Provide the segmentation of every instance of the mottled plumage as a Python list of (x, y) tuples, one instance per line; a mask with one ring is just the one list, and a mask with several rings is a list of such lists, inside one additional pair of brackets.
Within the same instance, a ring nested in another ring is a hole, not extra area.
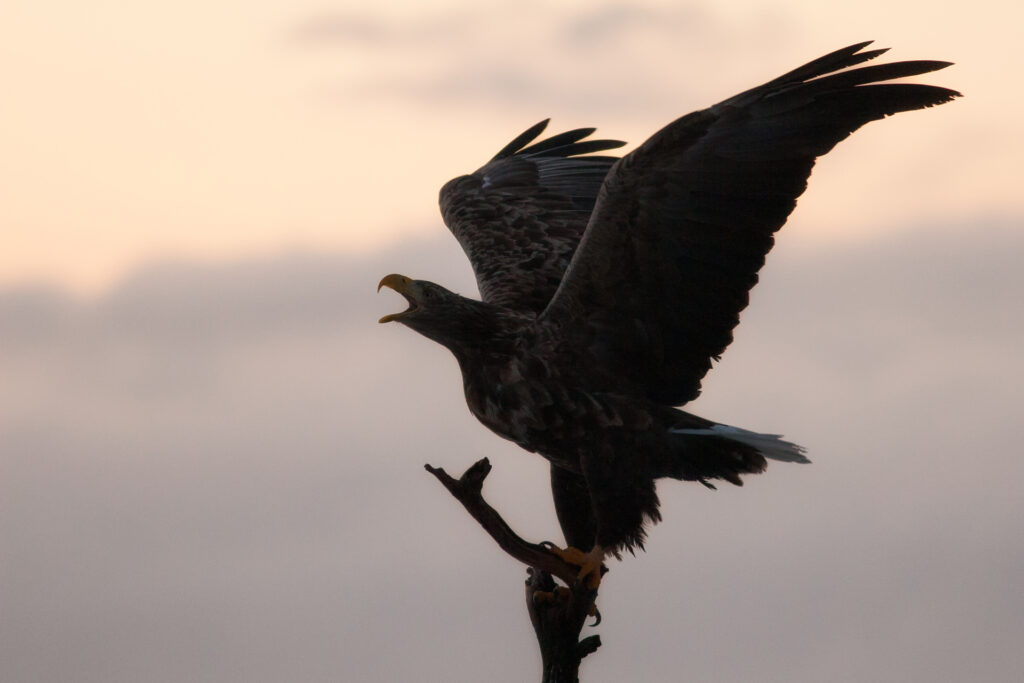
[(467, 299), (428, 282), (391, 274), (381, 282), (406, 296), (410, 309), (381, 319), (399, 321), (449, 348), (459, 361), (469, 410), (491, 430), (550, 460), (556, 509), (569, 544), (611, 552), (643, 546), (645, 522), (659, 520), (655, 480), (664, 477), (710, 483), (714, 478), (741, 485), (740, 475), (764, 471), (767, 458), (806, 463), (800, 448), (779, 438), (717, 424), (676, 408), (698, 396), (703, 376), (728, 345), (774, 237), (804, 190), (815, 159), (865, 123), (896, 113), (945, 103), (959, 94), (936, 86), (879, 82), (947, 67), (946, 62), (912, 61), (844, 70), (882, 54), (863, 43), (831, 53), (770, 82), (671, 123), (623, 158), (583, 155), (619, 147), (623, 142), (586, 139), (594, 129), (578, 129), (535, 143), (548, 122), (544, 121), (524, 132), (475, 173), (452, 180), (441, 190), (441, 213), (473, 264), (483, 301)]
[(440, 206), (445, 222), (463, 247), (474, 268), (482, 298), (488, 302), (514, 309), (540, 313), (548, 303), (558, 286), (585, 229), (602, 183), (617, 157), (580, 155), (624, 146), (625, 142), (609, 140), (579, 141), (594, 132), (593, 128), (568, 131), (526, 148), (547, 127), (547, 119), (526, 130), (475, 173), (453, 179), (441, 189)]

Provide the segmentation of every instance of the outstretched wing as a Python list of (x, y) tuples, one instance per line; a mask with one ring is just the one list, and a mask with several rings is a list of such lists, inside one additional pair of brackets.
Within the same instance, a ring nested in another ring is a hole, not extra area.
[(450, 180), (441, 190), (440, 202), (443, 219), (463, 248), (472, 264), (483, 300), (513, 309), (538, 313), (544, 309), (558, 286), (585, 229), (601, 184), (617, 157), (579, 155), (621, 147), (624, 142), (611, 140), (583, 140), (594, 132), (593, 128), (568, 131), (527, 147), (548, 126), (545, 120), (528, 129), (499, 152), (491, 161), (474, 173)]
[(938, 70), (948, 62), (908, 61), (832, 73), (878, 56), (885, 50), (862, 51), (866, 42), (831, 53), (770, 82), (671, 123), (622, 160), (609, 172), (586, 232), (561, 285), (538, 322), (596, 383), (677, 406), (696, 397), (711, 361), (726, 349), (773, 239), (773, 233), (782, 226), (805, 187), (815, 159), (864, 124), (891, 114), (945, 103), (960, 93), (935, 86), (877, 82)]

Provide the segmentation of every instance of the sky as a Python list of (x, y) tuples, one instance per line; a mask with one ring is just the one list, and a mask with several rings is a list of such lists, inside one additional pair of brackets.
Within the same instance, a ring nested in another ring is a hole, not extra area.
[(518, 132), (550, 115), (553, 130), (584, 126), (635, 144), (673, 118), (725, 98), (830, 50), (869, 38), (892, 48), (891, 59), (947, 59), (957, 65), (920, 79), (960, 90), (963, 100), (866, 126), (822, 160), (768, 261), (730, 350), (709, 376), (693, 412), (722, 422), (783, 434), (808, 448), (812, 466), (775, 465), (740, 489), (662, 483), (664, 522), (653, 529), (647, 553), (612, 565), (600, 596), (602, 648), (583, 664), (583, 680), (1007, 681), (1024, 673), (1024, 557), (1019, 420), (1022, 404), (1024, 198), (1018, 188), (1024, 116), (1013, 78), (1024, 66), (1015, 45), (1022, 9), (989, 1), (942, 10), (917, 2), (865, 2), (846, 8), (813, 2), (553, 3), (221, 1), (160, 6), (113, 1), (9, 3), (0, 8), (0, 150), (0, 549), (0, 681), (519, 681), (539, 675), (539, 658), (522, 601), (523, 569), (497, 549), (421, 465), (429, 462), (457, 473), (484, 455), (495, 465), (484, 493), (523, 536), (558, 539), (543, 460), (490, 435), (466, 411), (456, 365), (445, 350), (399, 326), (375, 324), (399, 299), (372, 291), (383, 274), (401, 272), (475, 294), (471, 270), (437, 215), (436, 192), (446, 179), (479, 166)]
[[(842, 146), (824, 161), (813, 193), (804, 198), (796, 227), (827, 222), (828, 230), (809, 229), (804, 240), (857, 239), (911, 219), (965, 217), (983, 206), (992, 213), (1021, 212), (1015, 164), (1024, 151), (1020, 97), (1007, 76), (1024, 68), (1024, 59), (1014, 47), (1022, 10), (1015, 5), (980, 2), (935, 12), (930, 3), (867, 1), (845, 11), (819, 2), (624, 3), (610, 2), (446, 2), (342, 3), (298, 1), (137, 3), (121, 0), (82, 3), (42, 0), (5, 4), (0, 11), (0, 39), (6, 65), (0, 75), (6, 101), (0, 113), (0, 220), (6, 240), (0, 259), (0, 285), (43, 280), (95, 295), (143, 263), (168, 257), (216, 261), (294, 249), (370, 250), (437, 231), (436, 190), (446, 179), (481, 165), (489, 152), (535, 121), (552, 116), (554, 128), (598, 126), (603, 134), (635, 144), (682, 113), (708, 105), (837, 47), (871, 39), (893, 48), (892, 57), (947, 59), (958, 64), (931, 79), (961, 89), (971, 98), (920, 117), (902, 117), (862, 130), (855, 145)], [(895, 179), (906, 179), (897, 192), (886, 192)]]

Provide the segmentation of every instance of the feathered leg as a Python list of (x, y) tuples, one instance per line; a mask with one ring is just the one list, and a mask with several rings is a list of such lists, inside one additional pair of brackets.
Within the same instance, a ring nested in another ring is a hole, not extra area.
[(586, 480), (583, 476), (552, 464), (551, 468), (551, 487), (557, 516), (567, 545), (577, 548), (592, 548), (596, 539), (596, 521), (594, 517), (592, 502)]

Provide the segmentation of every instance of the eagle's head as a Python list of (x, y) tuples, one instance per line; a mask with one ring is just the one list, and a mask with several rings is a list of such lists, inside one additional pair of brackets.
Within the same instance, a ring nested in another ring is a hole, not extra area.
[(408, 308), (401, 312), (390, 314), (380, 318), (379, 323), (398, 322), (447, 347), (459, 358), (487, 347), (508, 336), (510, 315), (498, 306), (464, 297), (430, 281), (416, 280), (397, 274), (384, 276), (377, 288), (387, 287), (401, 294), (408, 303)]
[(462, 297), (432, 282), (416, 280), (397, 274), (391, 274), (384, 277), (379, 283), (377, 291), (384, 287), (388, 287), (402, 295), (410, 306), (404, 311), (387, 315), (379, 319), (380, 323), (395, 321), (401, 322), (415, 329), (432, 320), (439, 322), (445, 318), (454, 298)]

